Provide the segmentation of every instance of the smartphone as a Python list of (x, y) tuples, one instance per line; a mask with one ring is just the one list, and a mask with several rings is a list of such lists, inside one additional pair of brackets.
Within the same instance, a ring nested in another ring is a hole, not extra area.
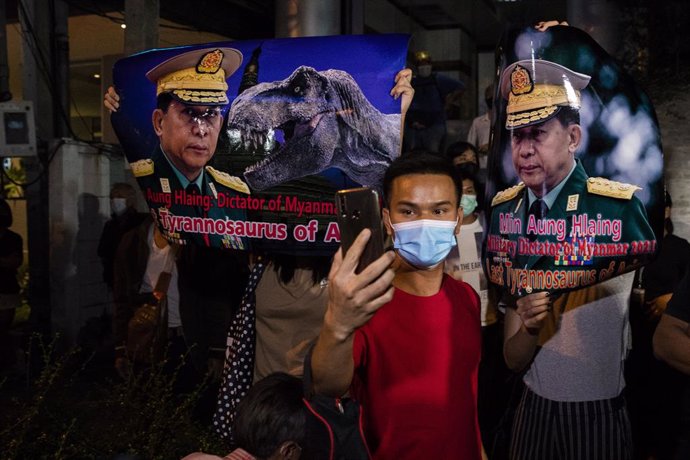
[(384, 253), (384, 235), (381, 218), (378, 193), (373, 189), (366, 187), (341, 190), (336, 193), (336, 203), (338, 215), (337, 219), (340, 232), (342, 249), (345, 254), (361, 231), (366, 228), (371, 229), (371, 236), (360, 259), (356, 272), (360, 272)]

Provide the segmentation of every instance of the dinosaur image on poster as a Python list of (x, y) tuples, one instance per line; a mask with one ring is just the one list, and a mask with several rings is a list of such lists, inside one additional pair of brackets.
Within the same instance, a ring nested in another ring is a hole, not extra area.
[(369, 102), (351, 75), (340, 70), (317, 71), (312, 67), (300, 66), (287, 78), (281, 81), (261, 83), (246, 90), (234, 100), (227, 115), (230, 138), (242, 143), (247, 147), (266, 144), (270, 139), (268, 134), (282, 131), (283, 143), (279, 143), (262, 159), (245, 170), (243, 175), (252, 190), (262, 190), (334, 167), (338, 168), (354, 181), (362, 185), (378, 187), (388, 165), (397, 155), (399, 145), (400, 114), (382, 114)]

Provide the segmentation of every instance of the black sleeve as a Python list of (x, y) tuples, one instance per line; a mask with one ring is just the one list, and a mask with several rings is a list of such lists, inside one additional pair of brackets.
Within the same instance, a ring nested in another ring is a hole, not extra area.
[(690, 269), (686, 269), (684, 277), (674, 291), (671, 299), (668, 303), (665, 313), (688, 323), (690, 323)]

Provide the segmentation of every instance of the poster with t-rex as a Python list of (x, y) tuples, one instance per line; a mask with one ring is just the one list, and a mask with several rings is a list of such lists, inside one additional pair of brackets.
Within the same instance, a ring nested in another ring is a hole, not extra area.
[(638, 268), (655, 256), (662, 233), (663, 215), (663, 160), (658, 123), (651, 102), (619, 64), (586, 33), (574, 27), (556, 26), (542, 32), (532, 28), (508, 31), (503, 37), (497, 55), (496, 103), (487, 197), (491, 206), (488, 214), (489, 224), (484, 247), (484, 265), (488, 279), (510, 295), (520, 296), (543, 291), (556, 294), (587, 287)]
[(120, 108), (110, 119), (151, 211), (165, 237), (173, 242), (243, 250), (288, 252), (294, 254), (332, 253), (340, 242), (333, 194), (340, 189), (363, 185), (379, 188), (386, 168), (400, 153), (400, 102), (389, 95), (397, 72), (404, 67), (409, 37), (404, 35), (382, 35), (374, 36), (347, 36), (223, 42), (148, 51), (119, 60), (113, 68), (114, 86), (120, 98)]

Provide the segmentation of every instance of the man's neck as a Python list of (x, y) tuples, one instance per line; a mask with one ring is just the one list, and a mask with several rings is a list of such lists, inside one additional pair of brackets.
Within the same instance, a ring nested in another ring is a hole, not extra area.
[(424, 270), (416, 268), (412, 266), (397, 255), (396, 259), (392, 265), (396, 273), (392, 283), (394, 287), (410, 294), (424, 297), (433, 295), (439, 292), (442, 283), (443, 275), (443, 263), (429, 270)]

